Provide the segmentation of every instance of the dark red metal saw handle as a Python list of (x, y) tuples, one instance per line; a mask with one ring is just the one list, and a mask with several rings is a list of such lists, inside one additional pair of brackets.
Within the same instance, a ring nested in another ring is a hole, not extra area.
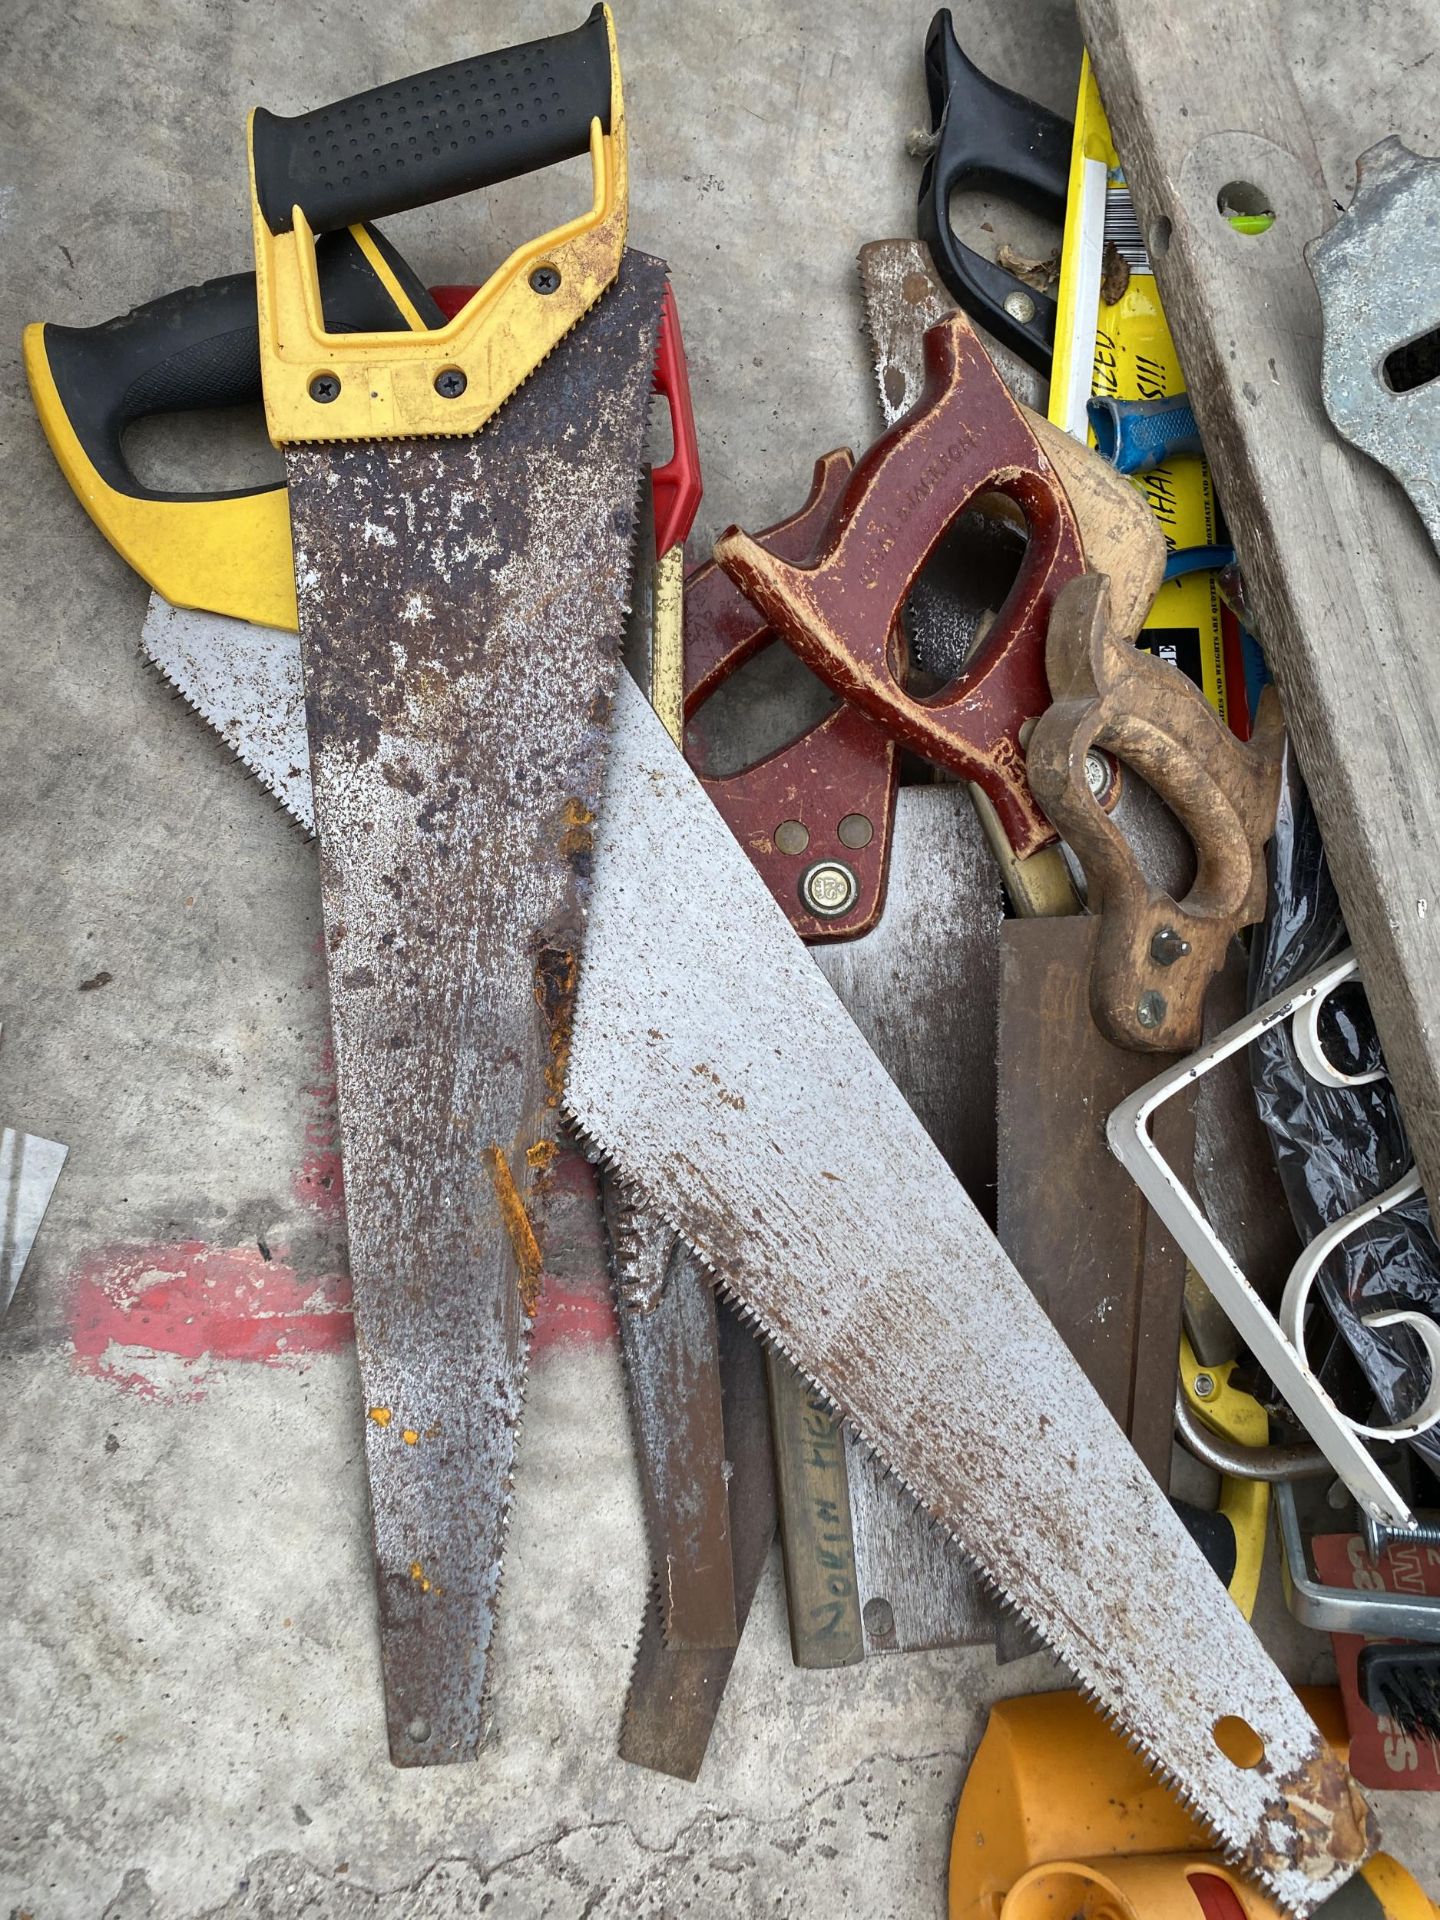
[[(854, 937), (872, 928), (884, 904), (897, 780), (896, 745), (880, 727), (853, 707), (841, 706), (790, 744), (743, 771), (717, 778), (700, 775), (707, 792), (801, 937), (815, 941)], [(697, 568), (687, 581), (685, 596), (685, 716), (690, 719), (730, 675), (777, 637), (764, 617), (712, 560)], [(825, 455), (816, 463), (809, 497), (798, 512), (757, 536), (767, 551), (791, 561), (813, 559), (850, 477), (852, 457), (844, 451)], [(829, 885), (832, 911), (815, 911)]]
[[(744, 595), (815, 673), (907, 747), (986, 791), (1017, 855), (1026, 857), (1057, 837), (1026, 783), (1021, 731), (1050, 704), (1043, 652), (1050, 609), (1058, 590), (1085, 570), (1079, 530), (1063, 485), (968, 322), (957, 312), (925, 334), (926, 385), (915, 408), (874, 444), (853, 471), (818, 556), (808, 565), (789, 561), (733, 526), (717, 542), (714, 556)], [(1023, 512), (1029, 537), (1020, 571), (999, 613), (958, 679), (932, 696), (913, 698), (898, 681), (893, 641), (902, 607), (931, 552), (956, 518), (985, 494), (1003, 494)]]

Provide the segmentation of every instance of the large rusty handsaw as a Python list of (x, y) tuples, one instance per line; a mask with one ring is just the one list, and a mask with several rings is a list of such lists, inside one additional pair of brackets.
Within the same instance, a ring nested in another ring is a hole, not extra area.
[[(623, 247), (626, 213), (625, 135), (618, 62), (607, 8), (572, 33), (443, 68), (284, 122), (257, 109), (250, 131), (263, 390), (272, 439), (285, 448), (374, 1527), (391, 1757), (400, 1765), (468, 1758), (486, 1732), (489, 1659), (543, 1239), (543, 1205), (569, 1045), (595, 815), (626, 606), (664, 267)], [(513, 254), (441, 329), (348, 335), (326, 332), (312, 235), (472, 189), (588, 150), (596, 184), (591, 212)]]
[[(156, 587), (142, 636), (143, 653), (309, 836), (317, 827), (285, 486), (214, 495), (159, 493), (143, 485), (125, 459), (124, 426), (149, 413), (237, 405), (262, 399), (253, 275), (235, 275), (168, 295), (98, 327), (32, 326), (25, 345), (37, 410), (67, 478), (108, 540)], [(485, 1286), (468, 1299), (464, 1271), (415, 1299), (409, 1329), (371, 1265), (354, 1260), (376, 1520), (414, 1498), (417, 1474), (440, 1512), (448, 1485), (466, 1509), (446, 1541), (451, 1573), (440, 1572), (434, 1551), (397, 1545), (379, 1590), (388, 1623), (382, 1649), (392, 1690), (392, 1734), (445, 1756), (444, 1735), (418, 1740), (430, 1714), (395, 1707), (404, 1664), (417, 1658), (463, 1716), (484, 1696), (484, 1654), (509, 1494), (507, 1466), (522, 1387), (528, 1303), (502, 1282), (488, 1326)], [(541, 635), (540, 613), (551, 590), (561, 623), (591, 594), (570, 689), (585, 707), (584, 679), (616, 644), (628, 587), (628, 519), (635, 507), (659, 266), (628, 254), (621, 282), (539, 371), (476, 445), (476, 509), (504, 507), (512, 521), (505, 556), (494, 525), (479, 546), (457, 514), (452, 537), (515, 567), (525, 563), (524, 541), (552, 541), (555, 578), (470, 599), (479, 636), (524, 643), (527, 590), (536, 614), (537, 656), (517, 678), (564, 701), (568, 669), (554, 663), (571, 632)], [(438, 333), (475, 291), (445, 288), (437, 301), (375, 227), (321, 237), (316, 258), (326, 323), (348, 339), (408, 324)], [(428, 1392), (459, 1395), (462, 1413), (421, 1424), (377, 1374), (387, 1351), (403, 1372), (408, 1341)], [(467, 1453), (468, 1379), (490, 1380), (491, 1407), (475, 1407), (485, 1446)], [(530, 471), (548, 468), (544, 510), (532, 517), (519, 496)], [(587, 560), (566, 552), (566, 516), (579, 502), (573, 525), (593, 544)], [(348, 1210), (353, 1257), (367, 1198), (350, 1183)], [(466, 620), (467, 608), (435, 598), (450, 620)], [(462, 1663), (464, 1684), (448, 1688), (446, 1663)], [(489, 1205), (494, 1170), (476, 1161)], [(504, 604), (521, 627), (518, 635), (494, 614)], [(446, 1317), (442, 1339), (428, 1332), (426, 1316)], [(405, 1627), (406, 1604), (420, 1608), (419, 1627)], [(362, 536), (372, 544), (385, 530), (377, 517)], [(538, 1289), (538, 1268), (526, 1264), (523, 1284)]]

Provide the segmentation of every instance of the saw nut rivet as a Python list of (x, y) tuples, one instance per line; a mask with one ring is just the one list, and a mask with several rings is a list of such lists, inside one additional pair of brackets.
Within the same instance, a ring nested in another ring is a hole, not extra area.
[(1149, 950), (1151, 958), (1159, 965), (1168, 967), (1189, 955), (1191, 951), (1191, 944), (1172, 927), (1166, 926), (1157, 930), (1152, 937)]
[(1198, 1398), (1207, 1399), (1213, 1396), (1216, 1384), (1213, 1375), (1207, 1372), (1200, 1372), (1194, 1377), (1193, 1386), (1193, 1391)]
[(318, 403), (327, 404), (337, 399), (341, 391), (341, 381), (331, 372), (322, 372), (313, 377), (309, 385), (309, 398)]
[(1020, 324), (1028, 324), (1034, 317), (1036, 310), (1035, 302), (1030, 295), (1017, 289), (1006, 295), (1003, 303), (1004, 309), (1011, 318)]
[(779, 823), (773, 835), (774, 845), (779, 852), (788, 855), (803, 854), (809, 845), (810, 836), (808, 828), (800, 820), (788, 819)]
[(443, 398), (458, 398), (465, 392), (468, 378), (460, 368), (445, 368), (436, 375), (434, 383), (435, 391)]
[(874, 838), (874, 826), (867, 816), (857, 813), (845, 815), (838, 824), (837, 835), (843, 845), (854, 850), (864, 849)]
[(1165, 1019), (1168, 1011), (1168, 1006), (1164, 996), (1152, 989), (1142, 995), (1136, 1010), (1136, 1018), (1141, 1028), (1152, 1029), (1159, 1027)]
[(1103, 803), (1112, 785), (1114, 771), (1112, 763), (1106, 754), (1096, 749), (1087, 750), (1085, 758), (1085, 777), (1088, 789), (1096, 801)]
[(405, 1731), (408, 1739), (415, 1744), (423, 1744), (429, 1740), (432, 1730), (429, 1721), (422, 1717), (417, 1717), (407, 1724)]
[(839, 860), (822, 860), (814, 863), (806, 869), (800, 880), (800, 893), (802, 901), (809, 911), (822, 918), (836, 918), (849, 911), (857, 899), (859, 889), (857, 877), (849, 866)]
[(531, 274), (529, 280), (530, 289), (538, 294), (547, 296), (557, 292), (561, 283), (561, 275), (556, 267), (547, 264), (537, 267)]

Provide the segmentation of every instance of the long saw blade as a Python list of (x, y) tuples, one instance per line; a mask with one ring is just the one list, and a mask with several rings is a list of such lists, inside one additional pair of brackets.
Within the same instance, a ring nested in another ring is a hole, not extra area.
[(286, 452), (325, 930), (392, 1760), (406, 1766), (471, 1758), (488, 1730), (487, 1680), (532, 1319), (541, 1281), (544, 1189), (554, 1156), (606, 739), (625, 620), (664, 264), (627, 252), (616, 284), (481, 432), (467, 439), (291, 446)]
[[(898, 1091), (882, 1070), (637, 689), (622, 683), (596, 851), (596, 887), (564, 1104), (616, 1173), (677, 1228), (770, 1340), (842, 1410), (933, 1518), (939, 1521), (1216, 1833), (1225, 1851), (1291, 1909), (1307, 1914), (1345, 1881), (1374, 1845), (1368, 1808), (1295, 1695), (1234, 1607)], [(677, 885), (678, 872), (707, 876), (704, 887)]]

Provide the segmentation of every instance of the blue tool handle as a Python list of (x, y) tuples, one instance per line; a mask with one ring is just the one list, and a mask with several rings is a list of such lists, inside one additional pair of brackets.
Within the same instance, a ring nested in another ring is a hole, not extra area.
[(1123, 475), (1138, 475), (1179, 456), (1198, 455), (1203, 451), (1196, 422), (1186, 394), (1180, 394), (1152, 401), (1123, 401), (1108, 397), (1090, 399), (1087, 409), (1099, 453)]
[(1174, 550), (1167, 556), (1162, 579), (1167, 582), (1201, 571), (1218, 571), (1235, 564), (1236, 557), (1234, 547), (1216, 545), (1192, 547)]

